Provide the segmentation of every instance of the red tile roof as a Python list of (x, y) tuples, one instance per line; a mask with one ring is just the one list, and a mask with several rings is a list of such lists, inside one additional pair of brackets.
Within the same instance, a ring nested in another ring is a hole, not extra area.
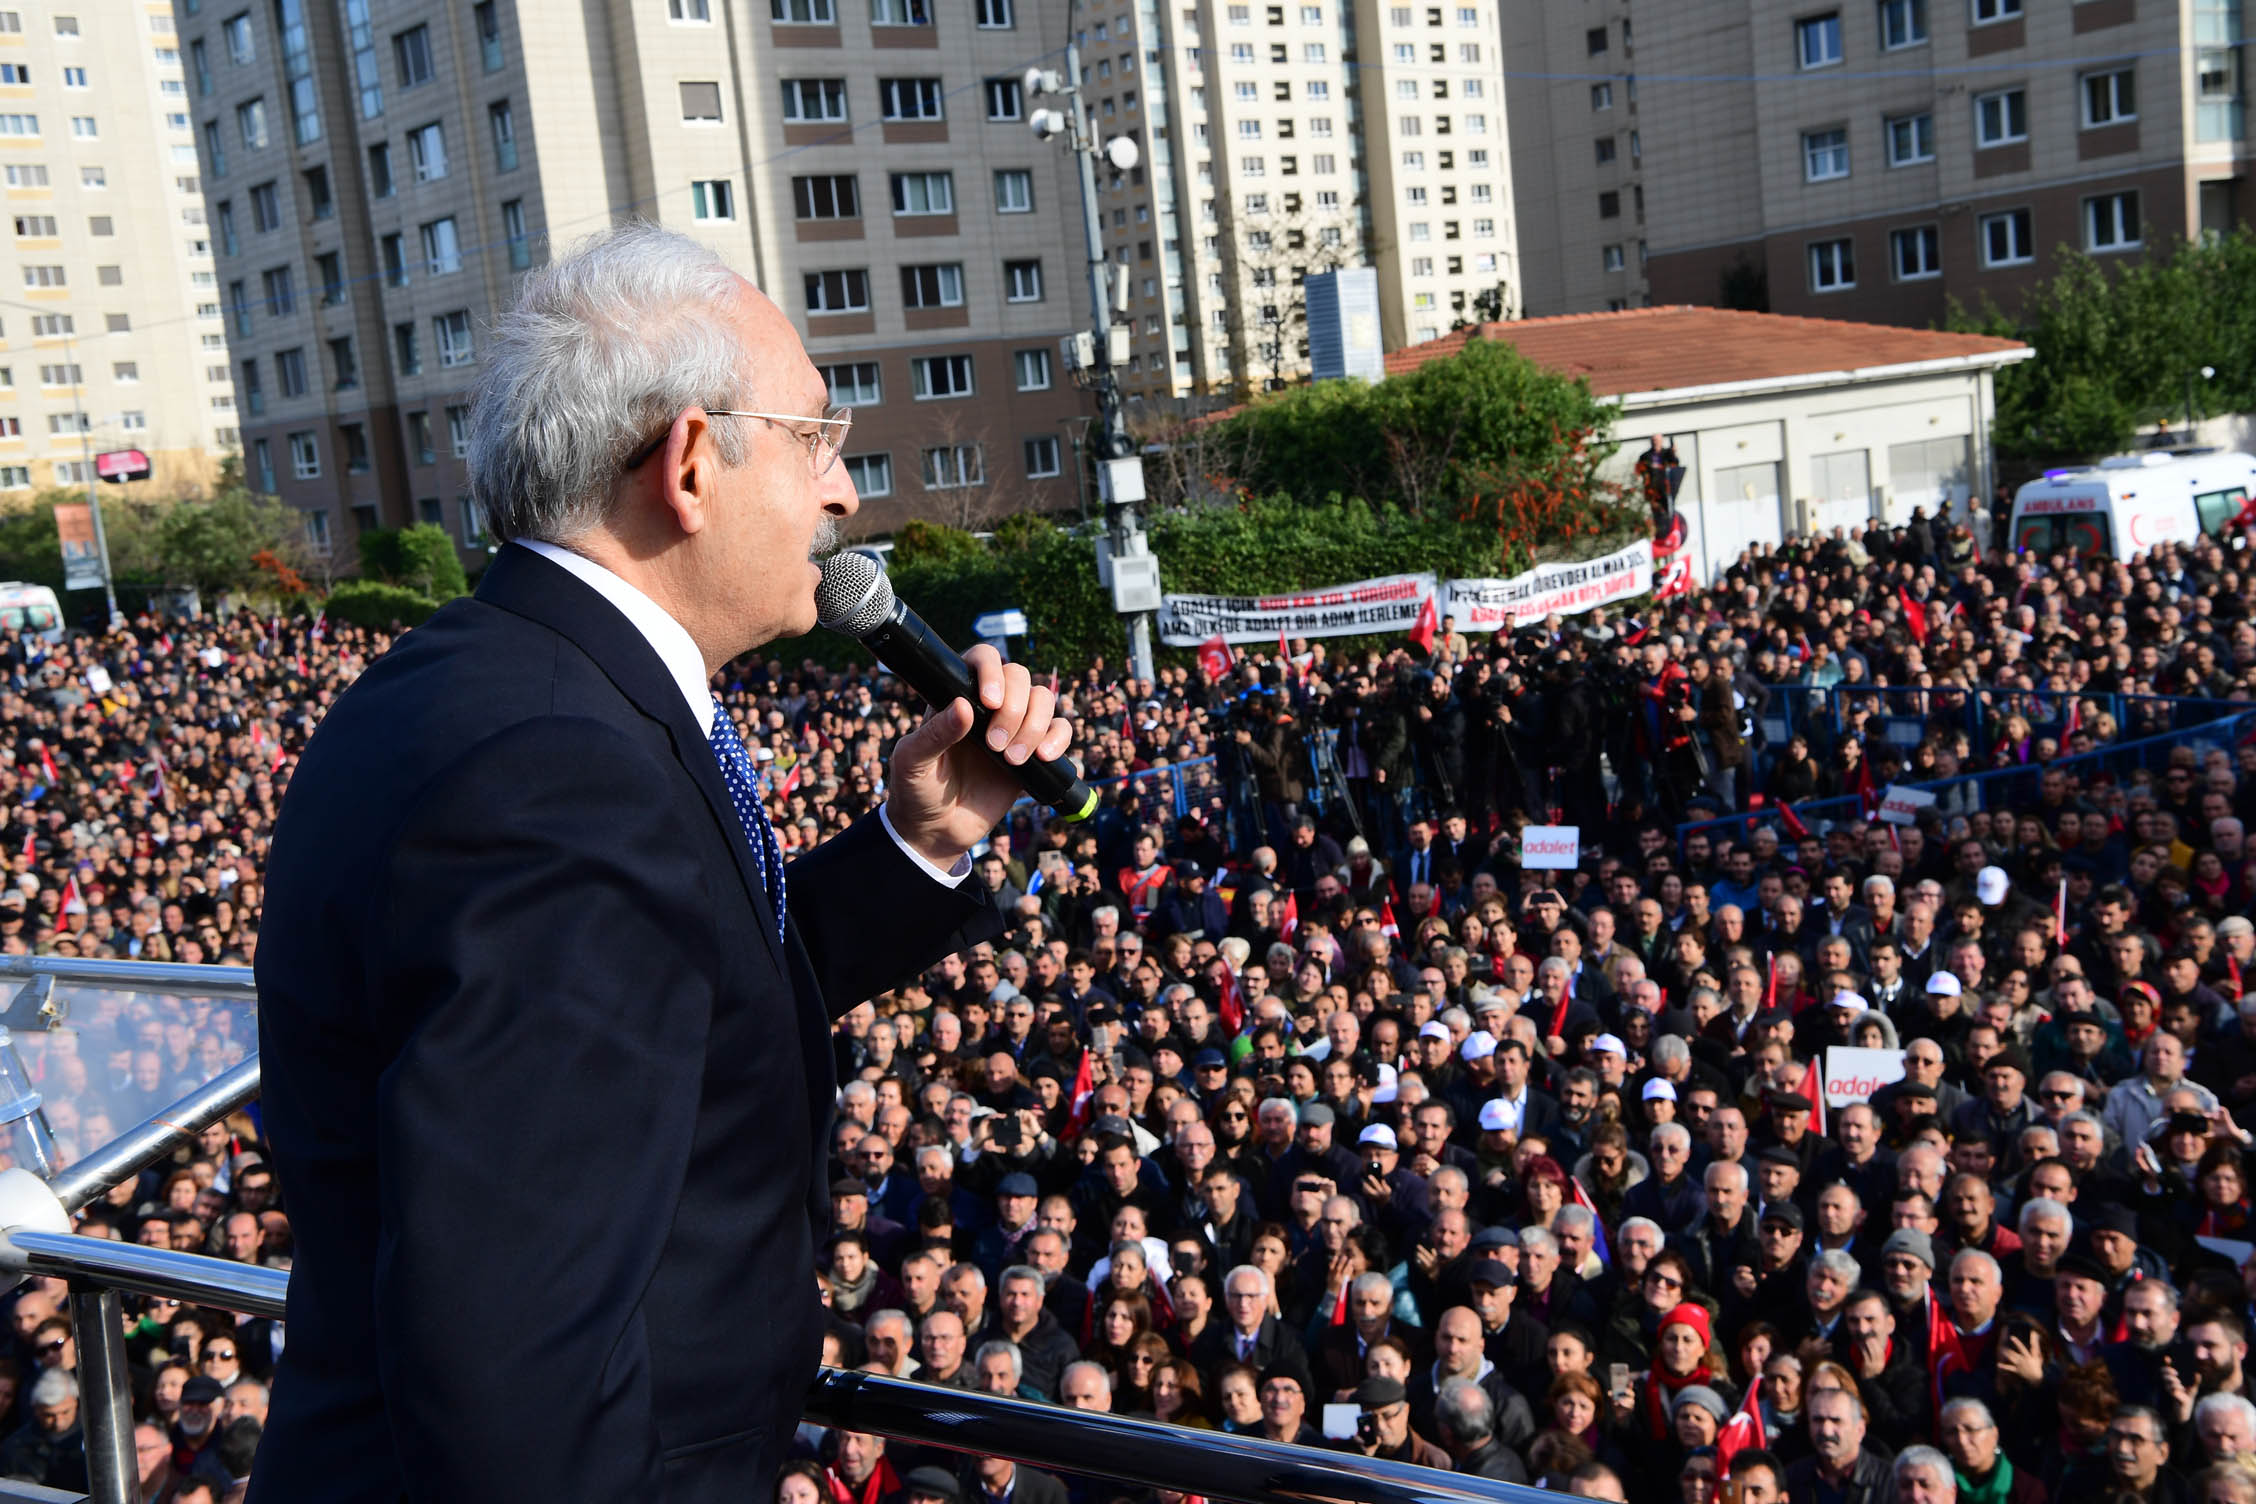
[[(2022, 342), (1995, 337), (1681, 305), (1615, 312), (1569, 315), (1481, 325), (1480, 337), (1508, 341), (1536, 363), (1565, 375), (1586, 377), (1594, 394), (1608, 396), (1909, 364), (1925, 361), (2027, 350)], [(1385, 369), (1390, 377), (1459, 351), (1476, 330), (1469, 328), (1385, 355)]]

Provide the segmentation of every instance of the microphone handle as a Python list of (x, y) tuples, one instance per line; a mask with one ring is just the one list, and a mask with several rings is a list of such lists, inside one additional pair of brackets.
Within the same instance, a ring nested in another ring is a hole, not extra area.
[(970, 736), (1036, 800), (1070, 822), (1086, 819), (1097, 807), (1098, 793), (1081, 779), (1076, 765), (1063, 755), (1052, 762), (1033, 757), (1020, 766), (1008, 763), (985, 745), (991, 715), (980, 701), (972, 674), (962, 658), (901, 600), (896, 599), (887, 619), (859, 639), (879, 661), (909, 683), (936, 709), (962, 697), (971, 706), (974, 722)]

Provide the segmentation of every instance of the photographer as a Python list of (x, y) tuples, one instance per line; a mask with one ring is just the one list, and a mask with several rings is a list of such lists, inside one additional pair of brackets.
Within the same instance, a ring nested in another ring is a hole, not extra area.
[(1353, 1440), (1337, 1443), (1337, 1450), (1358, 1452), (1365, 1456), (1447, 1470), (1452, 1466), (1449, 1453), (1412, 1430), (1406, 1389), (1400, 1380), (1375, 1376), (1364, 1380), (1354, 1391), (1353, 1402), (1362, 1410)]

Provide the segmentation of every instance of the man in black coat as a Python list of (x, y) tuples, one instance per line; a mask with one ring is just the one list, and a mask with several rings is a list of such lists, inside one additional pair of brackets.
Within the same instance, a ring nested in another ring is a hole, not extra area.
[(1316, 1388), (1305, 1349), (1295, 1334), (1267, 1310), (1272, 1288), (1268, 1275), (1256, 1266), (1244, 1265), (1230, 1271), (1223, 1279), (1222, 1319), (1211, 1319), (1192, 1344), (1188, 1354), (1212, 1392), (1219, 1370), (1232, 1363), (1244, 1363), (1262, 1372), (1274, 1369), (1294, 1375), (1304, 1395), (1314, 1396)]
[[(782, 312), (704, 248), (650, 225), (612, 231), (539, 272), (487, 338), (472, 437), (471, 487), (505, 547), (478, 589), (406, 636), (337, 701), (303, 756), (275, 829), (258, 965), (265, 1116), (296, 1239), (287, 1332), (253, 1502), (530, 1499), (714, 1504), (762, 1496), (795, 1431), (822, 1326), (808, 1270), (830, 1214), (822, 1159), (834, 1097), (831, 1020), (907, 974), (1001, 928), (964, 855), (1014, 801), (1015, 780), (970, 744), (971, 707), (952, 703), (894, 748), (886, 807), (785, 871), (743, 740), (706, 685), (726, 663), (814, 625), (815, 552), (856, 505), (823, 381)], [(1057, 755), (1067, 738), (1049, 694), (975, 649), (977, 685), (1015, 759)]]

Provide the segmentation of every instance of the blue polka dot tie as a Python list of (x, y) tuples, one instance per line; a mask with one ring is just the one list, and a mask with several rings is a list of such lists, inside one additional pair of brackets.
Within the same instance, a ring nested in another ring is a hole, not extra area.
[(776, 913), (779, 941), (783, 938), (786, 909), (784, 862), (764, 805), (764, 781), (725, 707), (716, 698), (714, 719), (708, 741), (722, 773), (734, 808), (755, 850), (763, 882)]

